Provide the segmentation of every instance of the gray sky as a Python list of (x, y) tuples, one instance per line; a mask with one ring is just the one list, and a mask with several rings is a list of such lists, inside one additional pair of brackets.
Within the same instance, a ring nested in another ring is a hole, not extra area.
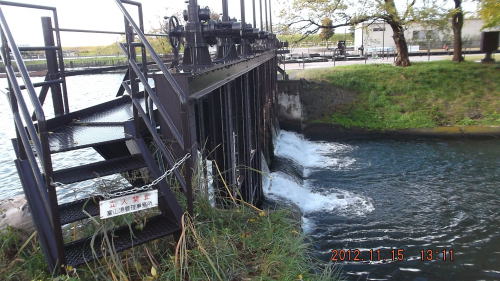
[[(58, 11), (60, 26), (65, 28), (94, 29), (98, 30), (123, 31), (123, 19), (114, 0), (10, 0), (14, 1), (56, 7)], [(32, 10), (3, 6), (3, 11), (11, 28), (18, 45), (29, 45), (33, 46), (42, 45), (43, 41), (41, 30), (40, 17), (49, 14)], [(186, 6), (183, 0), (139, 0), (143, 5), (146, 30), (148, 31), (159, 26), (160, 20), (165, 16), (180, 13)], [(81, 33), (62, 33), (62, 46), (86, 46), (107, 45), (117, 41), (120, 36), (112, 35), (88, 35)], [(273, 23), (277, 23), (280, 10), (293, 0), (271, 0), (273, 4)], [(199, 6), (210, 6), (214, 12), (222, 12), (221, 0), (198, 0)], [(229, 0), (229, 12), (231, 17), (240, 18), (240, 0)], [(246, 14), (247, 22), (252, 22), (252, 0), (246, 0)], [(471, 0), (464, 4), (466, 11), (475, 11), (475, 5)], [(444, 1), (448, 9), (454, 1)], [(256, 0), (258, 14), (260, 0)], [(136, 15), (136, 11), (129, 10), (132, 15)], [(339, 29), (335, 32), (342, 33), (344, 29)], [(260, 22), (259, 15), (256, 23)]]
[[(123, 31), (123, 19), (114, 0), (11, 0), (11, 1), (56, 7), (58, 12), (60, 27), (65, 28), (91, 29), (100, 30)], [(3, 6), (2, 9), (7, 19), (18, 45), (41, 45), (43, 41), (41, 30), (40, 17), (49, 14), (32, 10)], [(181, 12), (186, 6), (183, 0), (139, 0), (143, 5), (146, 30), (157, 27), (164, 16)], [(110, 44), (117, 41), (120, 36), (110, 35), (87, 35), (80, 33), (62, 33), (62, 46), (90, 46)], [(210, 6), (214, 12), (222, 13), (221, 0), (197, 0), (200, 6)], [(231, 17), (240, 18), (240, 1), (234, 0), (229, 0), (229, 12)], [(251, 0), (246, 0), (246, 14), (247, 22), (253, 22)], [(136, 15), (136, 10), (129, 9), (130, 14)], [(278, 15), (279, 11), (275, 10), (273, 14)], [(257, 10), (259, 1), (256, 0)]]

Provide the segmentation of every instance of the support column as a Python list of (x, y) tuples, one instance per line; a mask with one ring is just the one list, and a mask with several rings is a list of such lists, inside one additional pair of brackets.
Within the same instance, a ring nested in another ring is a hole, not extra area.
[(251, 27), (256, 28), (257, 28), (256, 25), (256, 9), (255, 0), (252, 0), (253, 17), (253, 26)]
[(265, 25), (266, 29), (264, 30), (269, 31), (268, 20), (268, 8), (267, 8), (268, 6), (267, 1), (269, 0), (264, 0), (265, 2), (265, 7), (264, 5), (265, 11)]
[[(60, 78), (56, 50), (45, 50), (46, 59), (47, 63), (47, 80), (56, 80)], [(59, 116), (64, 114), (64, 104), (62, 94), (61, 86), (59, 83), (55, 83), (50, 86), (52, 97), (54, 112), (55, 116)], [(45, 46), (51, 47), (55, 46), (55, 43), (53, 33), (52, 22), (50, 17), (42, 17), (42, 26), (44, 41)]]
[(262, 31), (264, 30), (263, 19), (262, 1), (263, 0), (259, 0), (260, 4), (259, 6), (260, 12), (260, 30)]
[(211, 65), (211, 60), (210, 55), (208, 50), (208, 46), (204, 39), (202, 35), (201, 23), (199, 19), (199, 7), (196, 0), (189, 0), (188, 9), (188, 20), (186, 24), (186, 39), (184, 57), (183, 63), (186, 65), (191, 65), (195, 68)]
[(272, 0), (269, 0), (269, 14), (270, 28), (270, 32), (273, 33), (272, 18), (272, 8), (271, 4)]

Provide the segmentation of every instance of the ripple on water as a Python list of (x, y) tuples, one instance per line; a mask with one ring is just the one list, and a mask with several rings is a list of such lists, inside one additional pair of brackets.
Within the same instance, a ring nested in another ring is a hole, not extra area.
[[(407, 259), (403, 262), (343, 263), (343, 268), (348, 280), (499, 280), (500, 261), (500, 188), (500, 141), (392, 141), (388, 140), (368, 141), (354, 141), (347, 144), (340, 144), (333, 142), (311, 142), (298, 134), (281, 132), (276, 149), (279, 163), (284, 157), (303, 167), (301, 175), (295, 175), (295, 168), (290, 172), (281, 165), (275, 166), (271, 186), (266, 187), (266, 194), (271, 197), (287, 200), (299, 205), (304, 212), (303, 227), (312, 241), (317, 258), (329, 260), (331, 249), (382, 249), (389, 251), (396, 248), (405, 250)], [(454, 249), (456, 262), (422, 262), (419, 254), (421, 249), (433, 249), (437, 251)]]

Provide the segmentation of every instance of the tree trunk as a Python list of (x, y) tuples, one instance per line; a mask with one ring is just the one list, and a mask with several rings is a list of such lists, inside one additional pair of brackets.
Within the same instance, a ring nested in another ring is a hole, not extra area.
[(393, 39), (395, 43), (397, 54), (397, 56), (395, 61), (395, 65), (404, 67), (412, 65), (411, 64), (409, 59), (409, 55), (407, 43), (404, 34), (404, 29), (402, 25), (397, 22), (389, 22), (387, 23), (391, 26), (393, 33)]
[(452, 17), (452, 26), (454, 38), (453, 49), (453, 56), (452, 60), (458, 62), (460, 62), (464, 60), (463, 56), (462, 55), (462, 29), (464, 17), (461, 5), (462, 0), (454, 0), (455, 4), (455, 11)]

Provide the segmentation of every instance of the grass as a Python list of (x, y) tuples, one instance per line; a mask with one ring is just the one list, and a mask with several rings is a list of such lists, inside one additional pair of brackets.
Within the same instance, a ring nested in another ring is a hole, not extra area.
[(334, 86), (353, 91), (358, 94), (354, 102), (337, 108), (335, 112), (326, 112), (323, 118), (309, 121), (316, 122), (339, 124), (345, 127), (356, 127), (379, 130), (384, 129), (427, 128), (454, 125), (500, 125), (500, 68), (499, 64), (489, 65), (470, 62), (456, 63), (449, 61), (437, 61), (416, 63), (409, 67), (404, 68), (383, 64), (355, 65), (316, 70), (308, 70), (296, 73), (297, 78), (326, 82)]
[[(124, 37), (118, 42), (116, 42), (109, 45), (103, 46), (92, 46), (70, 47), (64, 47), (64, 51), (72, 51), (76, 53), (80, 56), (108, 56), (123, 55), (123, 52), (119, 46), (119, 42), (125, 42)], [(157, 52), (163, 54), (171, 52), (171, 47), (169, 42), (167, 38), (163, 37), (153, 37), (149, 36), (148, 41)]]
[[(225, 209), (212, 208), (206, 195), (199, 195), (195, 203), (195, 213), (194, 217), (184, 216), (184, 231), (177, 246), (171, 238), (160, 239), (118, 254), (111, 254), (100, 260), (78, 268), (67, 268), (68, 274), (54, 277), (46, 271), (45, 262), (36, 237), (8, 228), (0, 232), (0, 280), (180, 280), (303, 280), (339, 280), (338, 271), (329, 267), (319, 272), (307, 253), (307, 245), (298, 223), (289, 210), (260, 210), (252, 206), (228, 202), (232, 207)], [(85, 231), (90, 234), (96, 229), (119, 223), (129, 223), (134, 220), (142, 220), (143, 216), (127, 215), (107, 222), (89, 223), (91, 227)], [(74, 225), (64, 233), (82, 236), (81, 225)]]

